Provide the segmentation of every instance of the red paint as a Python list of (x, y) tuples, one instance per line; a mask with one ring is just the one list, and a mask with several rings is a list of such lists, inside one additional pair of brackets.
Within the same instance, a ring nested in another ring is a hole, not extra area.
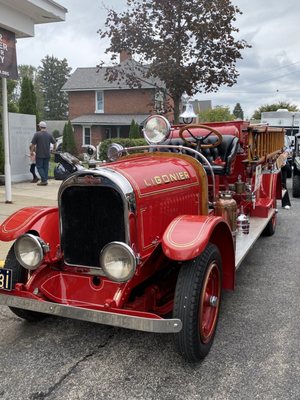
[[(126, 210), (130, 244), (137, 257), (138, 263), (135, 275), (126, 283), (113, 282), (100, 274), (97, 278), (89, 273), (88, 268), (64, 265), (63, 254), (59, 254), (60, 244), (58, 207), (30, 207), (20, 210), (8, 218), (0, 227), (0, 241), (12, 241), (28, 231), (38, 235), (50, 246), (50, 253), (46, 255), (44, 262), (32, 275), (28, 282), (18, 284), (12, 292), (0, 291), (4, 294), (36, 299), (38, 301), (51, 301), (63, 304), (151, 318), (162, 318), (172, 312), (174, 295), (178, 272), (182, 262), (192, 259), (200, 255), (210, 242), (218, 247), (222, 259), (223, 289), (233, 289), (235, 280), (235, 260), (233, 235), (227, 222), (221, 217), (214, 215), (214, 209), (208, 204), (213, 202), (211, 177), (207, 177), (201, 164), (191, 156), (175, 153), (144, 153), (132, 154), (104, 167), (117, 172), (127, 179), (134, 191), (134, 209)], [(246, 163), (248, 149), (247, 129), (250, 125), (243, 121), (234, 121), (227, 123), (214, 123), (210, 125), (219, 130), (222, 135), (234, 135), (240, 139), (239, 152), (233, 161), (230, 176), (220, 175), (216, 176), (216, 193), (226, 190), (237, 181), (239, 176), (252, 187), (250, 191), (254, 191), (255, 175), (255, 165)], [(278, 174), (270, 170), (263, 174), (255, 195), (255, 209), (249, 193), (237, 193), (234, 197), (239, 208), (243, 205), (245, 212), (264, 219), (274, 206), (276, 198), (280, 198), (280, 180)], [(207, 298), (218, 295), (220, 291), (220, 278), (217, 270), (212, 266), (209, 272), (200, 309), (203, 323), (200, 328), (204, 343), (209, 340), (215, 324), (216, 311), (207, 305)], [(207, 134), (207, 131), (199, 129), (195, 134)], [(171, 135), (178, 136), (178, 126)], [(215, 165), (220, 166), (221, 161), (217, 159)], [(267, 162), (262, 162), (263, 166), (268, 168)]]

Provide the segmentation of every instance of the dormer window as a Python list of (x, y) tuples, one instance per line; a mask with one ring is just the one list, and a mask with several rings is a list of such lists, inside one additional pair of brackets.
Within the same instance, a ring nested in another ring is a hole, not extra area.
[(95, 112), (98, 113), (103, 113), (104, 111), (104, 92), (102, 91), (96, 91), (96, 107)]

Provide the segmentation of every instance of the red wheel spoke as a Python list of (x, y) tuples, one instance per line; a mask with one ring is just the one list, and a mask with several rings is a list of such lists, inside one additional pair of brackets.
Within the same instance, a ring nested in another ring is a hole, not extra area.
[(206, 277), (204, 281), (201, 299), (200, 300), (199, 320), (200, 326), (200, 337), (204, 343), (210, 340), (210, 338), (214, 331), (217, 319), (219, 304), (218, 299), (220, 295), (220, 277), (218, 267), (213, 261), (210, 265), (207, 271)]

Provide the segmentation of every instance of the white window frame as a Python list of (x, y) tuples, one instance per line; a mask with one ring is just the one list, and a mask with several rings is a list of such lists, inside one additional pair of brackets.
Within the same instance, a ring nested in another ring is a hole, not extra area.
[[(91, 126), (87, 125), (86, 125), (81, 128), (83, 128), (82, 135), (83, 135), (82, 138), (82, 144), (83, 146), (87, 146), (91, 144), (92, 142), (92, 137)], [(90, 143), (86, 144), (88, 143), (85, 143), (85, 129), (87, 129), (88, 128), (90, 132)]]
[[(102, 90), (99, 90), (95, 91), (95, 113), (104, 113), (104, 91)], [(101, 93), (102, 95), (102, 108), (99, 109), (98, 106), (98, 93)]]

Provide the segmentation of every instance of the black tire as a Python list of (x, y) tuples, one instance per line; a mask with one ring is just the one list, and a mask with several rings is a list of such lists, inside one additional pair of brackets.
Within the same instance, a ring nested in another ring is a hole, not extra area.
[(293, 177), (292, 188), (292, 193), (293, 197), (298, 198), (300, 197), (300, 175), (295, 175), (294, 173)]
[(276, 211), (275, 212), (271, 219), (270, 219), (268, 223), (264, 229), (262, 233), (262, 236), (270, 236), (274, 235), (275, 231), (276, 231), (277, 219), (276, 201), (275, 199), (274, 203), (274, 207)]
[(216, 330), (219, 314), (221, 299), (222, 275), (222, 266), (221, 257), (218, 248), (214, 245), (209, 243), (203, 253), (194, 259), (183, 263), (179, 273), (175, 292), (173, 318), (179, 318), (182, 322), (183, 326), (181, 331), (175, 335), (175, 344), (178, 351), (183, 357), (192, 362), (199, 361), (207, 355), (212, 345)]
[[(26, 283), (28, 279), (28, 271), (20, 265), (16, 258), (14, 251), (14, 246), (12, 246), (9, 251), (5, 261), (4, 268), (11, 269), (12, 271), (12, 288), (15, 288), (16, 283)], [(44, 314), (32, 311), (22, 309), (13, 307), (9, 307), (12, 312), (19, 317), (26, 320), (30, 322), (34, 322), (39, 321), (46, 318), (46, 314)]]

